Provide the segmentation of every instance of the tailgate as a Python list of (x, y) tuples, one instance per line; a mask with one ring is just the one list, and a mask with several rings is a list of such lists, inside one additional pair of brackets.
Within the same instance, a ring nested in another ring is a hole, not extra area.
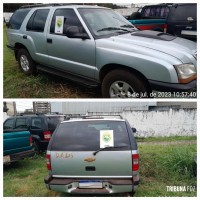
[(83, 152), (73, 151), (69, 152), (55, 151), (51, 152), (51, 159), (52, 173), (56, 178), (56, 176), (75, 177), (86, 177), (90, 176), (99, 177), (121, 177), (119, 176), (126, 177), (131, 177), (132, 173), (132, 166), (131, 151), (113, 151), (102, 151), (97, 154), (93, 157), (93, 151), (87, 151)]

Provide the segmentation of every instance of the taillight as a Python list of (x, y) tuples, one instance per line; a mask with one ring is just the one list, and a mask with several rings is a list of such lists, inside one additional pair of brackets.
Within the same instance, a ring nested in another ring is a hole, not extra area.
[(49, 141), (51, 138), (51, 132), (49, 131), (45, 131), (43, 132), (44, 136), (44, 139)]
[(51, 158), (50, 154), (46, 154), (46, 159), (47, 169), (50, 170), (51, 170)]
[(132, 157), (132, 171), (137, 171), (139, 168), (139, 154), (133, 154)]
[(167, 31), (167, 24), (165, 24), (164, 27), (164, 33), (168, 32)]
[(29, 143), (31, 147), (32, 145), (32, 136), (29, 137)]

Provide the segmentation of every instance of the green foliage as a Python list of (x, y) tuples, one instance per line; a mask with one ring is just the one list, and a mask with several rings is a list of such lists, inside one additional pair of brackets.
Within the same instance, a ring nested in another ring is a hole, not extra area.
[(169, 149), (168, 154), (162, 157), (161, 160), (162, 165), (167, 169), (170, 169), (171, 172), (177, 173), (183, 176), (194, 177), (195, 175), (195, 168), (196, 164), (194, 160), (195, 152), (196, 154), (196, 149), (194, 148), (190, 148), (192, 147), (187, 145), (183, 148), (178, 148), (176, 147)]

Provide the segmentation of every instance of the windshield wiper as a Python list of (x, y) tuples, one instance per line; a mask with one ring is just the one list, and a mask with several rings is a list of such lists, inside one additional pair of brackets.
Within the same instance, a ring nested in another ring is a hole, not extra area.
[(125, 25), (119, 26), (122, 27), (129, 28), (129, 31), (135, 31), (139, 30), (135, 27), (131, 25), (127, 24)]
[(134, 26), (127, 24), (119, 26), (121, 27), (134, 28), (136, 28)]
[(98, 152), (99, 152), (105, 149), (119, 148), (127, 147), (129, 146), (126, 145), (122, 146), (110, 146), (98, 149), (97, 151), (93, 152), (94, 157)]
[(117, 27), (105, 27), (107, 28), (103, 28), (99, 30), (97, 30), (97, 32), (104, 31), (109, 31), (116, 30), (120, 30), (124, 31), (129, 32), (129, 30)]

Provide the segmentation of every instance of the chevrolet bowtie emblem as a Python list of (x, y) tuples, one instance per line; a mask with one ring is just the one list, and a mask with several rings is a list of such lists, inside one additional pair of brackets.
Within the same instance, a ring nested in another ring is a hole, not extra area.
[(84, 161), (91, 162), (95, 161), (97, 159), (94, 157), (88, 157), (84, 159)]

